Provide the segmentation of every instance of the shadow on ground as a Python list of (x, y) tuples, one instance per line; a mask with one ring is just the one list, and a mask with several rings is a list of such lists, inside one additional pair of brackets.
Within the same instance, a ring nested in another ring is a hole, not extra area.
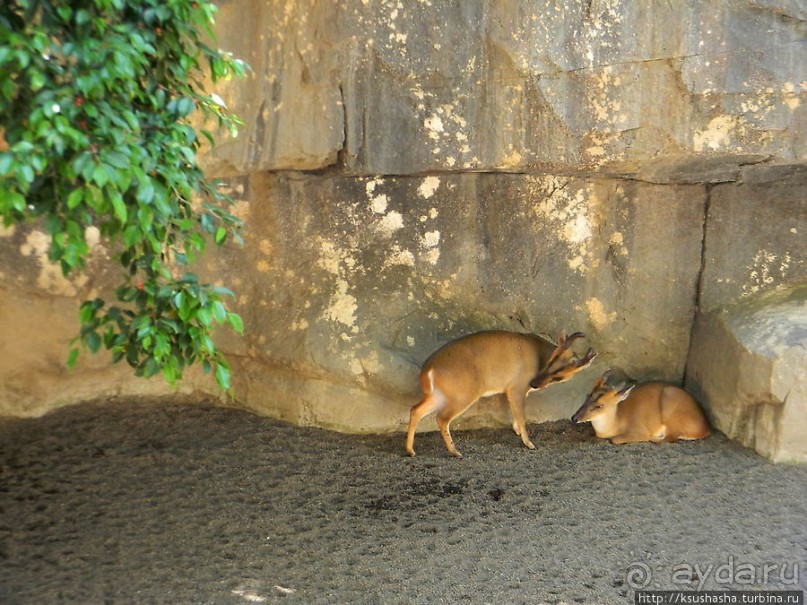
[(615, 447), (593, 438), (591, 431), (564, 421), (529, 427), (537, 448), (528, 452), (510, 430), (454, 431), (463, 460), (450, 459), (437, 433), (417, 434), (417, 458), (403, 456), (404, 435), (353, 436), (293, 427), (241, 411), (208, 406), (118, 402), (74, 406), (35, 420), (0, 420), (0, 602), (7, 604), (103, 603), (232, 604), (263, 603), (633, 603), (634, 589), (807, 589), (807, 467), (775, 466), (716, 434), (703, 442)]

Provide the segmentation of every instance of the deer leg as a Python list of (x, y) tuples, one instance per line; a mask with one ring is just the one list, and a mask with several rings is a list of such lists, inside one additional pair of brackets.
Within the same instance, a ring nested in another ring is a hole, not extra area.
[(449, 426), (451, 421), (450, 419), (445, 419), (438, 416), (437, 419), (437, 423), (446, 446), (453, 457), (462, 458), (462, 454), (457, 450), (451, 435)]
[(451, 421), (462, 413), (468, 406), (464, 407), (458, 414), (456, 411), (456, 406), (447, 405), (436, 417), (437, 424), (447, 448), (453, 457), (461, 458), (462, 455), (456, 448), (450, 432), (450, 425)]
[(523, 444), (530, 449), (536, 448), (531, 441), (526, 427), (525, 414), (525, 406), (526, 394), (509, 389), (506, 393), (506, 395), (513, 418), (513, 429), (516, 434), (521, 437)]
[(609, 438), (609, 441), (613, 444), (618, 445), (632, 443), (647, 442), (651, 440), (646, 432), (634, 432), (636, 433), (628, 432)]
[(410, 419), (406, 441), (406, 451), (411, 456), (416, 456), (413, 445), (416, 427), (422, 418), (440, 408), (443, 403), (433, 392), (424, 397), (419, 403), (412, 407), (410, 414)]

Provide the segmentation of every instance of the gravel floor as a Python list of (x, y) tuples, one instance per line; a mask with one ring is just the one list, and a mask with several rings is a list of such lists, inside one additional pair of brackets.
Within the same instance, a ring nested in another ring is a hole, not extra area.
[(416, 459), (404, 456), (403, 434), (354, 436), (290, 426), (238, 410), (198, 405), (119, 401), (66, 407), (39, 419), (0, 419), (0, 604), (112, 603), (225, 604), (270, 603), (633, 603), (634, 589), (807, 589), (807, 467), (774, 465), (717, 434), (699, 443), (616, 446), (595, 439), (589, 428), (562, 421), (529, 427), (537, 448), (528, 452), (510, 430), (453, 431), (464, 459), (450, 459), (437, 433), (418, 433)]

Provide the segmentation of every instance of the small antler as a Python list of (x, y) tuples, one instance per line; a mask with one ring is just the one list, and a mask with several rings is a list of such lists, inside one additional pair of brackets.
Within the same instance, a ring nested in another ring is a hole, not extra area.
[[(547, 366), (548, 367), (566, 351), (570, 348), (573, 342), (578, 339), (584, 337), (583, 332), (575, 332), (567, 337), (565, 333), (561, 333), (555, 348), (550, 356)], [(590, 348), (589, 353), (593, 352)]]
[(603, 374), (601, 379), (603, 384), (614, 390), (619, 390), (629, 385), (633, 384), (637, 381), (634, 380), (621, 369), (611, 367)]
[(596, 390), (607, 386), (609, 378), (613, 376), (614, 372), (613, 368), (608, 368), (596, 381), (592, 388), (592, 393)]
[(585, 356), (576, 363), (576, 366), (580, 368), (584, 367), (590, 364), (597, 355), (598, 354), (590, 347)]
[(582, 332), (576, 332), (568, 336), (561, 334), (558, 345), (564, 349), (568, 349), (575, 340), (582, 338), (585, 336)]

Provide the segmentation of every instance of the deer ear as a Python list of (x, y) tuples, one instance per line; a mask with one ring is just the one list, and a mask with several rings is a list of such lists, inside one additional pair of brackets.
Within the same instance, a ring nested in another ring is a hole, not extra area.
[(636, 384), (631, 384), (629, 385), (623, 385), (617, 392), (617, 396), (619, 397), (619, 401), (623, 401), (630, 395), (631, 391), (635, 388)]

